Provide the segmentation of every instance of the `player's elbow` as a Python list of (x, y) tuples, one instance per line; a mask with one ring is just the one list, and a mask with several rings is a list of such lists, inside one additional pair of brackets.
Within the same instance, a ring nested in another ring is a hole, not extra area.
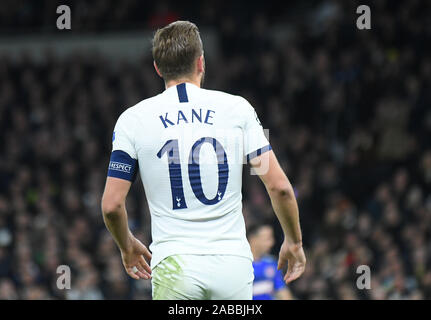
[(124, 204), (124, 202), (119, 199), (103, 197), (102, 200), (101, 206), (103, 215), (105, 218), (112, 219), (116, 217), (121, 213), (121, 209)]
[(268, 190), (271, 197), (279, 198), (287, 200), (291, 200), (295, 199), (295, 196), (294, 191), (290, 183), (287, 178), (285, 179), (281, 179), (278, 181), (268, 186)]

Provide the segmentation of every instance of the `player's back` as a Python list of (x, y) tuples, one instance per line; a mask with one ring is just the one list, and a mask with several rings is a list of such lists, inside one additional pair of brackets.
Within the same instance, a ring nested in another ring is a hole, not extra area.
[(246, 100), (240, 97), (217, 91), (202, 89), (190, 83), (181, 83), (166, 90), (157, 96), (147, 99), (128, 109), (121, 115), (115, 128), (114, 150), (122, 150), (138, 161), (141, 178), (144, 186), (151, 214), (152, 234), (153, 241), (150, 248), (154, 254), (151, 263), (153, 267), (166, 257), (175, 254), (231, 254), (251, 258), (251, 252), (245, 236), (244, 220), (242, 215), (241, 190), (243, 159), (258, 154), (263, 150), (270, 148), (256, 117), (254, 110)]

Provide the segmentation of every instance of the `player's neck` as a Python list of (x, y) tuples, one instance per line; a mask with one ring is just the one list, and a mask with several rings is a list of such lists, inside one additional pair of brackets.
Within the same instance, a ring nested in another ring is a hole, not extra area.
[(166, 82), (165, 83), (165, 88), (167, 89), (173, 86), (175, 86), (182, 83), (190, 83), (200, 88), (200, 79), (193, 79), (185, 78), (183, 79), (170, 80)]

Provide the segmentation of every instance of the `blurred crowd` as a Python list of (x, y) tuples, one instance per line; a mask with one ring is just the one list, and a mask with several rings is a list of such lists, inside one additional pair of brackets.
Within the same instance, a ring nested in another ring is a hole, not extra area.
[[(294, 187), (298, 201), (308, 264), (304, 275), (288, 287), (296, 299), (431, 299), (431, 71), (431, 56), (426, 43), (431, 36), (430, 7), (426, 1), (373, 1), (372, 30), (359, 31), (356, 27), (355, 1), (328, 1), (303, 15), (304, 19), (289, 29), (291, 36), (280, 44), (266, 35), (275, 27), (270, 16), (262, 11), (246, 21), (228, 15), (221, 19), (218, 28), (222, 55), (207, 61), (206, 87), (245, 96), (256, 109), (264, 127), (269, 129), (271, 144)], [(138, 65), (127, 61), (109, 62), (101, 53), (85, 54), (75, 53), (60, 59), (48, 50), (41, 64), (24, 54), (16, 60), (0, 53), (0, 250), (0, 299), (151, 299), (150, 282), (131, 280), (123, 270), (118, 249), (104, 226), (100, 210), (100, 203), (110, 154), (112, 130), (118, 116), (128, 107), (163, 90), (164, 86), (153, 70), (151, 57), (144, 56)], [(272, 252), (275, 256), (283, 237), (261, 181), (244, 170), (244, 213), (247, 225), (270, 220), (277, 240)], [(132, 188), (127, 205), (132, 230), (146, 245), (151, 241), (149, 212), (139, 177)], [(58, 290), (56, 269), (60, 265), (71, 266), (71, 290)], [(369, 265), (371, 273), (371, 290), (357, 289), (358, 265)], [(325, 18), (316, 26), (317, 16)]]
[[(72, 32), (87, 32), (112, 31), (142, 28), (151, 28), (163, 26), (182, 17), (189, 17), (200, 26), (220, 26), (223, 22), (222, 16), (234, 16), (235, 20), (245, 22), (249, 21), (256, 11), (262, 13), (274, 23), (285, 19), (291, 8), (295, 8), (299, 4), (281, 3), (275, 3), (268, 5), (246, 0), (227, 1), (211, 0), (196, 0), (179, 2), (170, 0), (147, 1), (127, 0), (118, 1), (113, 0), (3, 0), (0, 9), (0, 33), (35, 32), (56, 32), (56, 20), (60, 14), (56, 12), (59, 5), (66, 5), (70, 8), (71, 16)], [(317, 0), (310, 0), (311, 5)]]

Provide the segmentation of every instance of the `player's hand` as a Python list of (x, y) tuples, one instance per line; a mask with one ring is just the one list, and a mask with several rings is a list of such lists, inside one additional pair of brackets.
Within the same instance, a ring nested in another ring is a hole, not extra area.
[(151, 254), (147, 248), (139, 240), (132, 236), (128, 250), (121, 250), (122, 261), (125, 269), (129, 276), (136, 280), (143, 279), (147, 280), (151, 278), (151, 269), (147, 262), (151, 260)]
[(282, 245), (279, 253), (278, 270), (284, 269), (287, 262), (288, 266), (288, 269), (285, 275), (284, 280), (286, 284), (287, 284), (301, 276), (305, 269), (306, 262), (306, 258), (302, 247), (302, 243), (296, 244), (289, 243), (285, 240)]

